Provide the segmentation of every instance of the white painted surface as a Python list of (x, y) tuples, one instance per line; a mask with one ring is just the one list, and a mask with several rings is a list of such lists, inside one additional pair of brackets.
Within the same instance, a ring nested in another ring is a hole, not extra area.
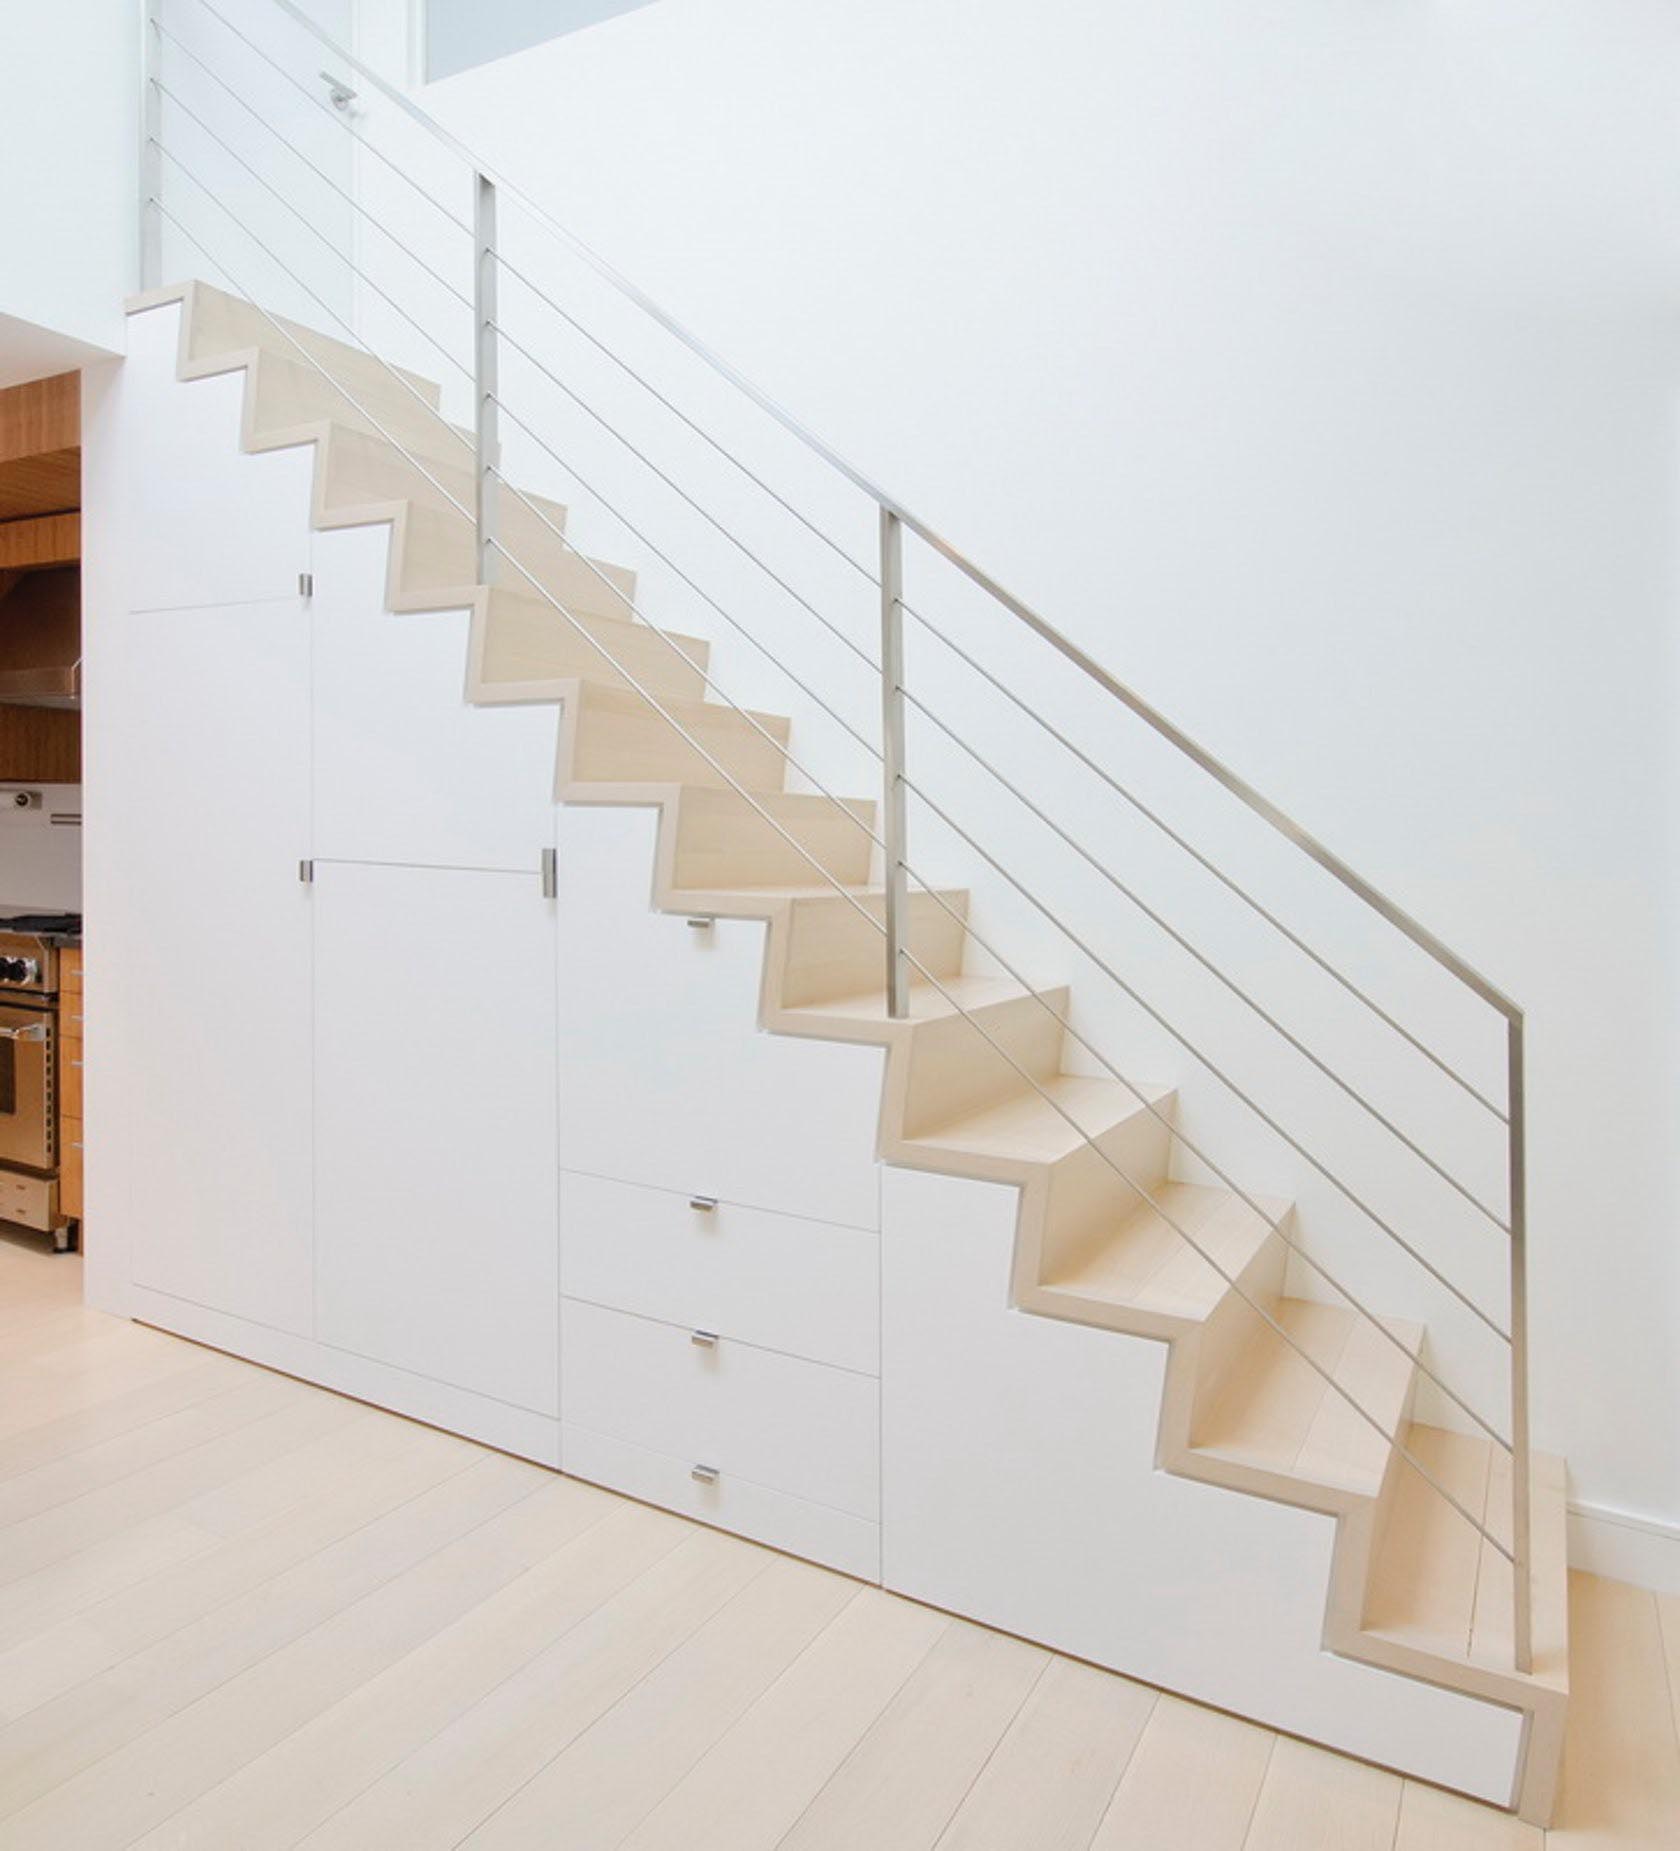
[(697, 1210), (688, 1196), (567, 1171), (562, 1180), (562, 1214), (565, 1236), (561, 1279), (566, 1295), (867, 1373), (879, 1372), (879, 1240), (873, 1231), (758, 1210), (728, 1201)]
[(690, 1459), (654, 1451), (568, 1424), (561, 1429), (561, 1460), (565, 1472), (871, 1581), (879, 1579), (880, 1531), (875, 1522), (729, 1475), (709, 1485), (693, 1480)]
[(482, 709), (469, 706), (464, 696), (468, 620), (464, 611), (393, 616), (382, 607), (389, 528), (381, 526), (316, 534), (317, 590), (310, 606), (314, 637), (313, 764), (316, 853), (322, 858), (509, 870), (537, 878), (542, 848), (554, 841), (553, 771), (558, 711), (551, 707)]
[(103, 1011), (90, 1047), (89, 1143), (102, 1176), (101, 1211), (119, 1219), (135, 1283), (265, 1326), (307, 1336), (312, 1328), (310, 1074), (311, 923), (307, 891), (297, 877), (309, 841), (309, 636), (298, 600), (99, 616), (97, 802), (89, 821), (98, 922), (90, 931), (89, 1013)]
[[(0, 115), (0, 170), (10, 177), (0, 202), (0, 318), (13, 316), (33, 329), (18, 331), (35, 345), (37, 360), (17, 368), (12, 378), (35, 377), (97, 357), (91, 353), (66, 359), (63, 350), (41, 345), (44, 334), (65, 337), (111, 353), (124, 348), (122, 300), (135, 286), (139, 27), (136, 11), (101, 0), (63, 0), (48, 7), (12, 5), (6, 15), (7, 103)], [(0, 331), (0, 367), (4, 366), (5, 336)]]
[(1153, 1468), (1166, 1347), (1012, 1310), (1006, 1301), (1014, 1218), (1013, 1192), (993, 1185), (890, 1169), (883, 1195), (883, 1583), (895, 1591), (969, 1615), (1321, 1742), (1505, 1804), (1512, 1790), (1520, 1731), (1514, 1714), (1330, 1655), (1321, 1649), (1333, 1519), (1171, 1476)]
[[(1126, 4), (712, 0), (648, 8), (423, 90), (423, 103), (727, 356), (1503, 983), (1529, 1010), (1536, 1437), (1569, 1457), (1580, 1496), (1679, 1521), (1675, 1100), (1672, 692), (1674, 176), (1671, 101), (1680, 72), (1676, 15), (1644, 1), (1539, 12), (1518, 0), (1440, 10)], [(1491, 1194), (1499, 1189), (1497, 1128), (1343, 1006), (999, 704), (982, 702), (924, 641), (910, 666), (1001, 763), (1099, 839), (1114, 864)], [(1038, 890), (1069, 906), (1126, 971), (1256, 1080), (1491, 1304), (1501, 1297), (1502, 1238), (1400, 1160), (1104, 888), (1044, 844), (978, 776), (912, 736), (920, 765)], [(1499, 1081), (1498, 1039), (1344, 908), (1034, 651), (1022, 651), (911, 547), (911, 599), (957, 624), (1147, 796), (1485, 1081)], [(1137, 1071), (1180, 1082), (1184, 1122), (1260, 1188), (1301, 1197), (1303, 1237), (1363, 1279), (1387, 1310), (1426, 1318), (1437, 1356), (1493, 1410), (1503, 1402), (1498, 1351), (1411, 1274), (1296, 1155), (1255, 1130), (1156, 1028), (1098, 1000), (1105, 986), (919, 820), (917, 849), (961, 874), (1035, 981), (1075, 976), (1080, 1012)], [(875, 716), (813, 624), (536, 384), (510, 371), (504, 383), (565, 433), (570, 460), (664, 538), (710, 589), (872, 732)], [(531, 314), (569, 378), (860, 639), (874, 621), (866, 591), (544, 315)], [(564, 300), (867, 560), (873, 520), (598, 287), (528, 239)], [(362, 48), (399, 78), (410, 68), (401, 0), (362, 0)], [(732, 649), (722, 671), (729, 692), (809, 716), (787, 685)], [(605, 551), (634, 552), (575, 484), (556, 482), (580, 532)], [(644, 577), (690, 629), (720, 630), (662, 577)], [(823, 724), (801, 746), (845, 761)]]
[(655, 835), (652, 811), (567, 807), (559, 817), (561, 1090), (566, 1168), (860, 1228), (877, 1225), (879, 1168), (874, 1155), (882, 1055), (877, 1049), (774, 1038), (756, 1029), (765, 928), (755, 922), (721, 920), (701, 931), (648, 905)]
[[(81, 857), (82, 835), (80, 827), (52, 819), (81, 816), (83, 798), (81, 786), (27, 783), (0, 786), (0, 912), (79, 910), (82, 897)], [(39, 806), (17, 810), (6, 801), (17, 788), (40, 794)]]
[(719, 1473), (876, 1521), (879, 1515), (879, 1396), (875, 1378), (786, 1356), (732, 1339), (697, 1345), (689, 1329), (566, 1299), (562, 1309), (562, 1389), (566, 1424), (716, 1469)]
[(1671, 1595), (1680, 1595), (1680, 1526), (1660, 1523), (1629, 1513), (1592, 1505), (1572, 1504), (1569, 1511), (1569, 1554), (1571, 1565), (1588, 1572)]
[[(287, 598), (297, 602), (299, 575), (311, 569), (311, 536), (307, 516), (312, 457), (304, 448), (238, 458), (243, 375), (236, 372), (182, 384), (174, 378), (179, 314), (172, 305), (132, 317), (124, 405), (130, 429), (152, 427), (156, 441), (127, 445), (122, 452), (128, 473), (112, 542), (123, 547), (124, 600), (131, 611), (214, 606)], [(207, 674), (187, 672), (184, 694), (212, 685)], [(304, 509), (301, 525), (276, 517), (280, 509)]]
[(530, 875), (320, 864), (311, 897), (314, 932), (315, 1293), (318, 1337), (328, 1344), (537, 1412), (557, 1416), (558, 1189), (555, 1098), (553, 910)]

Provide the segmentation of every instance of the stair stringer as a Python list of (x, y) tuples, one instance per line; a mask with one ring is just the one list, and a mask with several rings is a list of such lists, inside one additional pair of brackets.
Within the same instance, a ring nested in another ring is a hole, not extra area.
[[(493, 684), (483, 673), (483, 651), (493, 595), (481, 586), (457, 583), (416, 590), (407, 562), (416, 504), (409, 496), (335, 501), (329, 493), (334, 436), (345, 427), (336, 416), (264, 425), (257, 422), (262, 378), (276, 366), (273, 349), (257, 346), (207, 355), (188, 352), (194, 289), (182, 298), (179, 377), (186, 380), (244, 369), (241, 444), (252, 452), (311, 445), (316, 456), (310, 517), (316, 528), (389, 525), (386, 603), (393, 612), (469, 608), (473, 641), (467, 669), (467, 695), (477, 703), (552, 702), (561, 710), (556, 796), (565, 803), (651, 807), (658, 812), (652, 903), (662, 912), (759, 919), (767, 926), (758, 1025), (774, 1034), (872, 1042), (887, 1051), (878, 1134), (878, 1154), (887, 1165), (963, 1181), (1005, 1184), (1016, 1197), (1008, 1272), (1010, 1305), (1041, 1317), (1154, 1340), (1166, 1346), (1152, 1463), (1171, 1475), (1334, 1518), (1321, 1643), (1332, 1654), (1424, 1684), (1520, 1711), (1522, 1742), (1508, 1793), (1465, 1778), (1432, 1775), (1543, 1819), (1548, 1810), (1564, 1697), (1491, 1667), (1470, 1666), (1361, 1629), (1383, 1499), (1296, 1478), (1255, 1472), (1198, 1451), (1191, 1442), (1192, 1414), (1208, 1363), (1207, 1321), (1078, 1308), (1047, 1285), (1045, 1259), (1052, 1166), (909, 1137), (904, 1124), (910, 1064), (926, 1020), (869, 1022), (785, 1001), (796, 913), (806, 895), (724, 887), (699, 894), (677, 882), (687, 783), (669, 780), (593, 779), (580, 774), (580, 724), (591, 686), (623, 682), (604, 661), (597, 674)], [(1170, 1093), (1149, 1088), (1136, 1118), (1171, 1113)], [(685, 660), (700, 667), (705, 645), (681, 638)], [(603, 567), (620, 589), (634, 585), (628, 574)], [(1139, 1177), (1146, 1188), (1166, 1173), (1163, 1144), (1157, 1174)], [(1391, 1457), (1383, 1497), (1404, 1465)], [(1388, 1751), (1352, 1747), (1395, 1764), (1402, 1758)], [(772, 716), (754, 716), (763, 725), (786, 728)], [(1279, 1258), (1273, 1235), (1267, 1265)]]

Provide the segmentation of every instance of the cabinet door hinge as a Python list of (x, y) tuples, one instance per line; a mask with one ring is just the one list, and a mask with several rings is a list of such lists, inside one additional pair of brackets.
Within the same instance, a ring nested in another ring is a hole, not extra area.
[(315, 862), (311, 859), (301, 859), (298, 864), (298, 877), (301, 883), (307, 885), (313, 885), (315, 876)]
[(540, 866), (541, 888), (543, 897), (549, 899), (557, 898), (558, 890), (557, 859), (557, 850), (551, 847), (546, 847), (541, 851)]
[(301, 599), (307, 600), (312, 599), (314, 592), (314, 580), (312, 572), (300, 572), (298, 576), (298, 592)]

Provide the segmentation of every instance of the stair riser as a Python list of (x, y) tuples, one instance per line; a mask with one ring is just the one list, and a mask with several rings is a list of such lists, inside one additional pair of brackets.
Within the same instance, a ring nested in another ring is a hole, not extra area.
[[(458, 514), (474, 506), (474, 476), (454, 463), (423, 456), (409, 462), (396, 447), (377, 436), (348, 428), (335, 421), (321, 452), (321, 499), (326, 508), (352, 507), (371, 501), (407, 499), (437, 510)], [(554, 528), (563, 532), (567, 516), (565, 508), (537, 497), (530, 497)], [(527, 523), (533, 518), (516, 503), (508, 509), (509, 517), (522, 516)]]
[(975, 1012), (973, 1021), (958, 1013), (917, 1024), (905, 1057), (902, 1136), (922, 1137), (1020, 1093), (1030, 1079), (1046, 1083), (1060, 1071), (1063, 1031), (1056, 1017), (1065, 1017), (1069, 999), (1065, 989), (989, 1005)]
[(672, 714), (683, 732), (639, 697), (615, 695), (613, 705), (592, 698), (586, 682), (563, 734), (559, 792), (562, 798), (573, 783), (682, 783), (729, 789), (731, 779), (748, 791), (778, 791), (782, 786), (786, 763), (774, 739), (761, 738), (733, 709), (685, 707)]
[(368, 352), (299, 324), (273, 317), (217, 289), (195, 287), (185, 324), (188, 362), (211, 361), (256, 347), (312, 371), (317, 365), (360, 400), (438, 407), (442, 396), (437, 384), (399, 368), (392, 368)]
[[(555, 623), (566, 625), (566, 611), (574, 616), (595, 615), (633, 621), (635, 615), (626, 592), (634, 586), (629, 575), (612, 566), (587, 564), (524, 508), (505, 510), (501, 530), (510, 558), (501, 561), (499, 581), (517, 593), (541, 599), (525, 573), (530, 572), (564, 609), (553, 612)], [(429, 599), (446, 606), (464, 601), (462, 594), (479, 583), (473, 523), (458, 514), (410, 503), (393, 564), (395, 594), (403, 608), (426, 608)]]
[[(1217, 1402), (1239, 1364), (1245, 1347), (1259, 1326), (1257, 1314), (1238, 1292), (1228, 1288), (1202, 1326), (1196, 1384), (1189, 1410), (1189, 1424), (1181, 1438), (1188, 1446), (1197, 1424)], [(1272, 1234), (1263, 1244), (1247, 1266), (1237, 1274), (1237, 1282), (1247, 1297), (1268, 1308), (1276, 1303), (1284, 1289), (1289, 1248), (1280, 1234)]]
[(532, 699), (532, 685), (583, 678), (627, 688), (636, 682), (658, 696), (698, 700), (704, 695), (708, 646), (698, 639), (676, 636), (671, 639), (695, 664), (686, 664), (673, 647), (645, 625), (629, 625), (598, 618), (583, 619), (585, 629), (602, 644), (598, 650), (557, 612), (548, 607), (494, 596), (480, 623), (482, 635), (475, 637), (475, 700), (495, 701), (500, 686), (514, 691), (514, 698)]
[(297, 429), (326, 422), (365, 434), (378, 443), (390, 440), (423, 462), (458, 471), (472, 456), (471, 442), (461, 442), (449, 426), (404, 395), (399, 402), (356, 393), (356, 405), (306, 365), (259, 349), (247, 369), (246, 419), (248, 438), (259, 449), (274, 441), (293, 441)]
[[(794, 907), (788, 926), (787, 949), (779, 1000), (787, 1008), (809, 1007), (830, 999), (860, 995), (885, 985), (885, 939), (878, 923), (883, 916), (879, 897), (861, 900), (867, 919), (843, 900), (802, 902)], [(923, 967), (944, 978), (961, 974), (966, 942), (965, 903), (954, 896), (943, 896), (950, 913), (932, 896), (921, 892), (910, 898), (909, 948)]]
[(689, 791), (679, 805), (673, 883), (679, 889), (714, 890), (718, 888), (813, 884), (827, 876), (850, 886), (868, 879), (874, 806), (868, 803), (852, 804), (844, 815), (824, 797), (766, 803), (776, 827), (731, 793), (707, 803), (701, 793)]
[(1087, 1236), (1087, 1230), (1114, 1227), (1134, 1211), (1142, 1199), (1141, 1191), (1152, 1191), (1166, 1179), (1171, 1147), (1170, 1119), (1173, 1101), (1158, 1102), (1160, 1117), (1142, 1107), (1097, 1140), (1098, 1150), (1085, 1145), (1056, 1163), (1048, 1185), (1043, 1236), (1044, 1252), (1054, 1252)]

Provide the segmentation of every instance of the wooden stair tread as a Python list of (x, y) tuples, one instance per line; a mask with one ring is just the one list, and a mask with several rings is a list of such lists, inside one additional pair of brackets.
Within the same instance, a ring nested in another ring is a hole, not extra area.
[(1391, 1461), (1393, 1441), (1405, 1417), (1416, 1373), (1413, 1359), (1423, 1337), (1420, 1325), (1388, 1319), (1388, 1328), (1405, 1348), (1401, 1349), (1351, 1308), (1285, 1297), (1269, 1309), (1279, 1325), (1377, 1424), (1365, 1420), (1292, 1346), (1250, 1311), (1254, 1331), (1211, 1407), (1197, 1418), (1192, 1449), (1199, 1455), (1238, 1464), (1279, 1479), (1377, 1497)]
[(1206, 1317), (1229, 1289), (1225, 1279), (1183, 1237), (1190, 1234), (1228, 1276), (1239, 1277), (1290, 1207), (1286, 1199), (1258, 1198), (1267, 1215), (1258, 1214), (1234, 1193), (1218, 1187), (1170, 1181), (1150, 1190), (1157, 1206), (1141, 1202), (1112, 1233), (1089, 1245), (1053, 1271), (1044, 1284), (1054, 1293), (1196, 1322)]
[[(941, 979), (938, 986), (924, 981), (910, 984), (907, 1021), (939, 1020), (956, 1013), (958, 1008), (971, 1012), (1030, 994), (1014, 981), (986, 975), (966, 975)], [(884, 986), (878, 989), (786, 1010), (790, 1016), (815, 1019), (825, 1018), (861, 1024), (885, 1024), (890, 1018)]]
[(1019, 1161), (1054, 1162), (1084, 1147), (1088, 1138), (1096, 1138), (1139, 1113), (1171, 1095), (1171, 1087), (1140, 1083), (1136, 1090), (1112, 1079), (1060, 1074), (1042, 1082), (1044, 1096), (1030, 1088), (1002, 1102), (948, 1125), (905, 1141), (907, 1146), (951, 1152), (969, 1152)]
[[(1364, 1634), (1417, 1655), (1480, 1670), (1513, 1686), (1536, 1685), (1566, 1693), (1568, 1685), (1566, 1470), (1562, 1458), (1536, 1452), (1532, 1465), (1532, 1518), (1534, 1669), (1526, 1675), (1512, 1669), (1512, 1568), (1502, 1554), (1401, 1461), (1367, 1590)], [(1406, 1448), (1469, 1510), (1478, 1516), (1507, 1548), (1511, 1532), (1510, 1461), (1504, 1450), (1487, 1437), (1413, 1423), (1407, 1429)]]

